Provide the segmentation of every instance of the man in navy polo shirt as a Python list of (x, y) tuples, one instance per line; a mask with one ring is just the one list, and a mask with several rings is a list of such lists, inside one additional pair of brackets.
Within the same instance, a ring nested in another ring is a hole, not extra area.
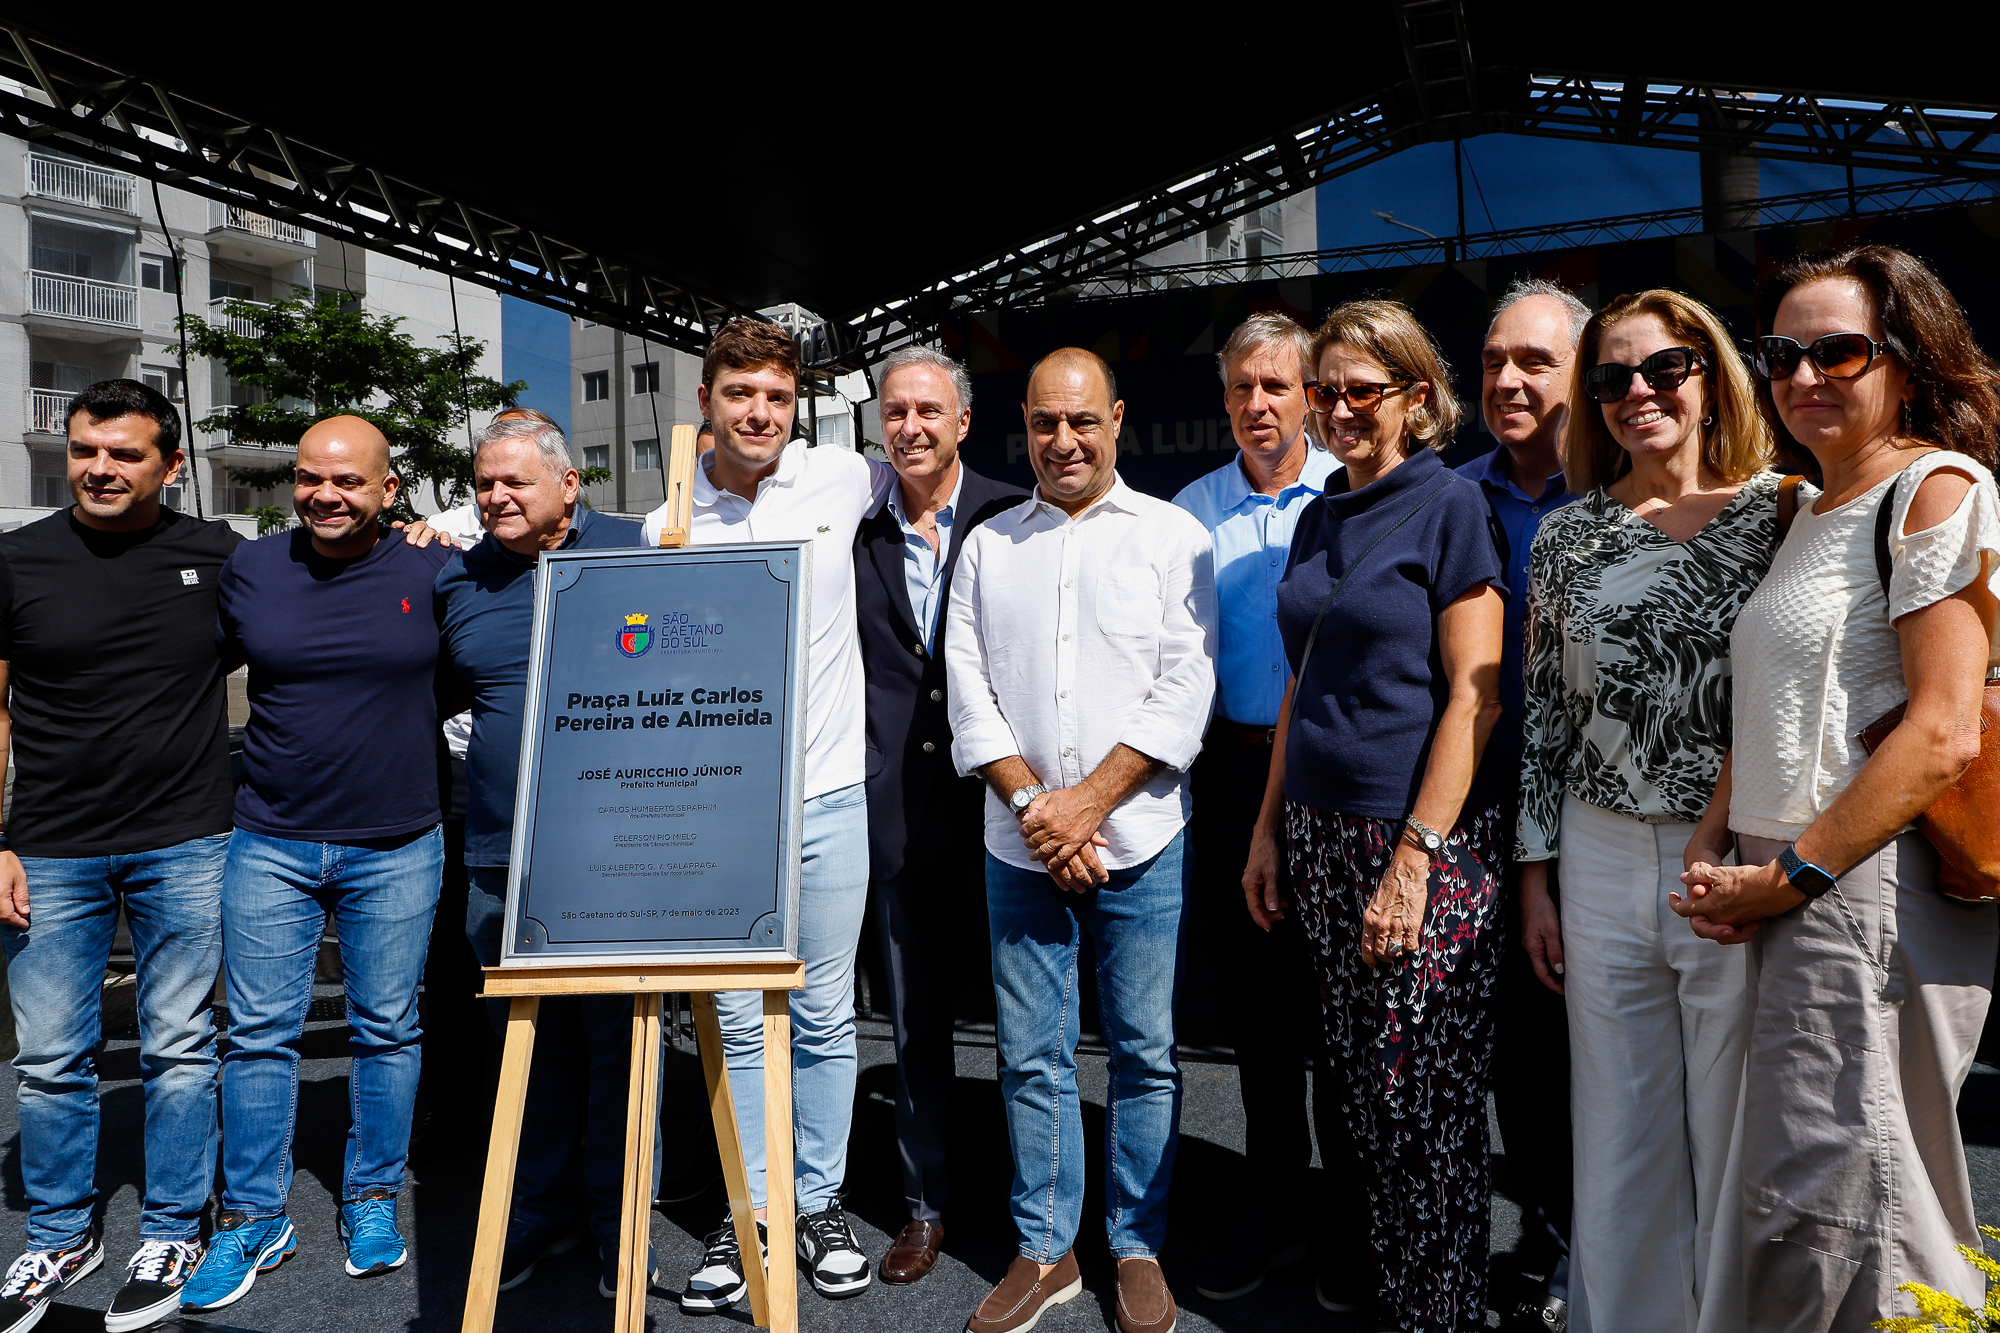
[(350, 1017), (353, 1121), (345, 1153), (339, 1225), (349, 1275), (364, 1278), (402, 1266), (407, 1252), (395, 1220), (420, 1069), (417, 997), (442, 867), (434, 681), (440, 651), (431, 590), (450, 550), (398, 541), (380, 522), (400, 487), (383, 434), (360, 417), (335, 415), (308, 428), (298, 446), (293, 503), (302, 525), (237, 547), (220, 574), (217, 637), (226, 662), (248, 662), (250, 717), (221, 899), (231, 1043), (223, 1065), (223, 1196), (210, 1249), (184, 1294), (184, 1307), (207, 1310), (235, 1302), (297, 1247), (285, 1210), (291, 1179), (299, 1043), (313, 983), (314, 961), (329, 915), (336, 921)]
[[(1568, 291), (1541, 278), (1517, 281), (1499, 301), (1482, 350), (1482, 412), (1487, 429), (1500, 443), (1491, 453), (1457, 469), (1480, 484), (1502, 535), (1507, 590), (1500, 689), (1503, 714), (1487, 745), (1510, 774), (1519, 773), (1524, 692), (1522, 658), (1530, 547), (1542, 519), (1576, 497), (1565, 486), (1561, 451), (1578, 339), (1592, 311)], [(1510, 866), (1505, 900), (1509, 917), (1496, 1006), (1496, 1052), (1492, 1090), (1509, 1160), (1535, 1162), (1536, 1170), (1516, 1174), (1524, 1207), (1523, 1229), (1529, 1264), (1550, 1270), (1546, 1290), (1523, 1302), (1518, 1313), (1547, 1326), (1558, 1326), (1566, 1314), (1568, 1241), (1571, 1193), (1567, 1025), (1563, 998), (1537, 981), (1525, 950), (1511, 944), (1535, 925), (1532, 909), (1549, 905), (1523, 903), (1517, 866)]]
[[(642, 525), (578, 507), (580, 480), (559, 426), (541, 421), (499, 418), (474, 437), (474, 472), (483, 539), (451, 559), (435, 582), (448, 663), (473, 693), (471, 732), (466, 751), (468, 797), (464, 851), (470, 879), (465, 929), (483, 966), (499, 964), (534, 613), (535, 573), (541, 551), (641, 545)], [(547, 997), (541, 1007), (500, 1290), (527, 1282), (539, 1260), (577, 1244), (579, 1220), (586, 1220), (602, 1259), (601, 1296), (616, 1296), (632, 1005), (624, 996)], [(588, 1201), (577, 1200), (572, 1180), (581, 1177)]]

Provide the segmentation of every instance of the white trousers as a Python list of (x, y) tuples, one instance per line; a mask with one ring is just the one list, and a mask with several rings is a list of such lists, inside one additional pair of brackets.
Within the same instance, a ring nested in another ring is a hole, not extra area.
[(1570, 1328), (1577, 1333), (1742, 1333), (1745, 1314), (1741, 1250), (1742, 1197), (1739, 1133), (1748, 1008), (1745, 951), (1700, 940), (1669, 907), (1667, 894), (1680, 891), (1681, 857), (1694, 825), (1646, 823), (1566, 797), (1562, 812), (1560, 902), (1572, 1068), (1575, 1206), (1571, 1243)]

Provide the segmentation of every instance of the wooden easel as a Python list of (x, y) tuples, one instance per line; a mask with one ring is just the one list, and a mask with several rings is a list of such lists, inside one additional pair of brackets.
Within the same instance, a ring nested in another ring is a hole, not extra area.
[[(634, 1000), (615, 1333), (645, 1333), (653, 1167), (661, 1070), (662, 995), (690, 993), (707, 1093), (754, 1323), (775, 1333), (797, 1333), (791, 1057), (789, 994), (805, 986), (803, 962), (722, 961), (677, 963), (486, 968), (484, 997), (511, 1001), (462, 1333), (490, 1333), (494, 1316), (541, 996), (630, 994)], [(724, 1056), (715, 998), (717, 991), (762, 991), (763, 1019), (768, 1265), (754, 1261), (759, 1249), (747, 1175)], [(696, 462), (696, 428), (681, 424), (673, 427), (661, 546), (685, 546), (691, 521), (692, 470)]]

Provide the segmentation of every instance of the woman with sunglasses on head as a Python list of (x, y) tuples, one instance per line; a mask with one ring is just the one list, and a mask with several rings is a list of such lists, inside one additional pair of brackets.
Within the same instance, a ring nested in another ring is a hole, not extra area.
[(1417, 1333), (1465, 1333), (1485, 1327), (1490, 1185), (1486, 1121), (1505, 833), (1501, 820), (1503, 774), (1481, 772), (1481, 754), (1499, 713), (1503, 573), (1478, 485), (1444, 468), (1434, 451), (1450, 441), (1460, 413), (1441, 357), (1411, 313), (1395, 301), (1368, 300), (1337, 307), (1316, 333), (1309, 397), (1319, 439), (1346, 467), (1300, 515), (1278, 601), (1279, 625), (1293, 670), (1279, 713), (1270, 775), (1243, 879), (1250, 913), (1261, 926), (1294, 911), (1314, 953), (1330, 1059), (1351, 1144), (1326, 1146), (1329, 1170), (1359, 1169), (1369, 1197), (1370, 1255), (1334, 1254), (1323, 1272), (1318, 1299), (1328, 1309), (1371, 1312), (1375, 1328)]
[[(1980, 754), (1982, 692), (1996, 653), (1996, 578), (2000, 578), (2000, 502), (1991, 473), (2000, 418), (2000, 369), (1980, 350), (1955, 299), (1917, 259), (1887, 246), (1866, 246), (1792, 261), (1760, 288), (1757, 363), (1767, 409), (1820, 466), (1822, 487), (1801, 486), (1798, 515), (1763, 584), (1736, 622), (1733, 644), (1737, 681), (1734, 746), (1708, 815), (1688, 851), (1687, 896), (1675, 906), (1706, 938), (1747, 945), (1753, 983), (1742, 1136), (1749, 1329), (1844, 1333), (1914, 1309), (1897, 1285), (1917, 1281), (1981, 1308), (1986, 1282), (1953, 1248), (1980, 1245), (1954, 1106), (1982, 1032), (2000, 933), (1994, 909), (1943, 895), (1937, 851), (1912, 825)], [(1907, 701), (1902, 718), (1870, 754), (1857, 735)], [(1742, 865), (1720, 864), (1733, 844)]]
[[(1768, 568), (1779, 533), (1770, 432), (1757, 410), (1751, 376), (1717, 316), (1673, 290), (1650, 290), (1612, 300), (1584, 328), (1566, 446), (1566, 477), (1581, 497), (1544, 521), (1531, 547), (1520, 825), (1524, 944), (1543, 983), (1566, 995), (1571, 1050), (1575, 1193), (1569, 1322), (1580, 1333), (1735, 1333), (1742, 1324), (1739, 1173), (1733, 1152), (1747, 1009), (1743, 959), (1672, 929), (1668, 901), (1729, 746), (1731, 625)], [(1561, 921), (1549, 893), (1549, 865), (1561, 858)]]

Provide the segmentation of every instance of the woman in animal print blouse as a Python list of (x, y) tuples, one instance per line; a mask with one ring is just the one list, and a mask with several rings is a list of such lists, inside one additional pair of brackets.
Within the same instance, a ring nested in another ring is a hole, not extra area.
[[(1523, 940), (1541, 980), (1567, 997), (1576, 1183), (1569, 1326), (1580, 1333), (1719, 1333), (1742, 1325), (1740, 1169), (1733, 1150), (1747, 1015), (1743, 959), (1678, 930), (1668, 896), (1681, 888), (1682, 852), (1707, 804), (1731, 736), (1729, 629), (1771, 562), (1776, 542), (1778, 475), (1767, 470), (1773, 447), (1746, 368), (1714, 313), (1678, 292), (1657, 289), (1613, 300), (1584, 328), (1566, 446), (1568, 484), (1582, 496), (1544, 521), (1533, 544), (1524, 670), (1526, 709), (1517, 859), (1522, 861)], [(1560, 917), (1550, 894), (1550, 867), (1560, 857)]]

